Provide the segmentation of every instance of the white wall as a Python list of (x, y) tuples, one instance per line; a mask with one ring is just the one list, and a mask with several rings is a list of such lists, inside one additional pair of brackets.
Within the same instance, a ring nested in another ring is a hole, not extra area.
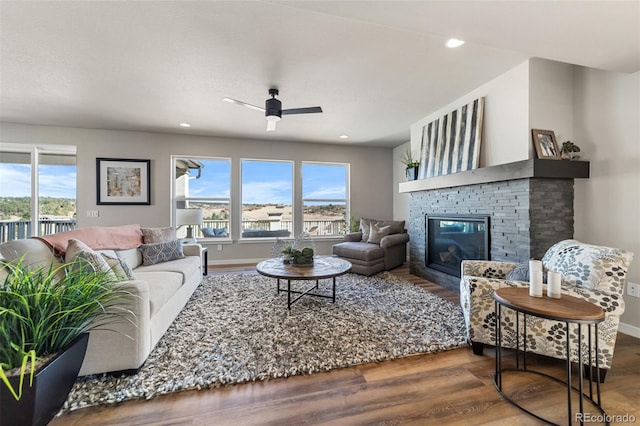
[[(529, 129), (553, 130), (559, 147), (564, 141), (572, 140), (573, 122), (573, 71), (575, 66), (563, 63), (534, 58), (530, 60), (529, 85)], [(532, 143), (529, 142), (530, 158), (537, 157)]]
[[(401, 159), (407, 150), (411, 148), (410, 142), (407, 142), (393, 149), (393, 216), (393, 220), (404, 220), (407, 224), (409, 220), (409, 207), (410, 193), (400, 193), (398, 189), (400, 182), (406, 182), (406, 171), (405, 166), (401, 163)], [(415, 149), (413, 154), (416, 154)]]
[[(575, 68), (573, 83), (573, 142), (581, 147), (583, 157), (590, 160), (591, 179), (575, 181), (575, 235), (577, 239), (594, 244), (611, 246), (625, 249), (636, 253), (628, 274), (628, 281), (640, 283), (640, 72), (625, 74), (580, 67)], [(622, 330), (640, 338), (640, 299), (625, 295), (626, 310), (622, 317)]]
[[(194, 155), (232, 157), (232, 173), (238, 173), (239, 158), (276, 159), (299, 161), (318, 161), (350, 163), (351, 177), (351, 209), (359, 215), (368, 217), (391, 218), (393, 214), (393, 170), (391, 149), (304, 143), (283, 142), (270, 140), (246, 140), (167, 134), (38, 126), (3, 123), (0, 127), (0, 142), (15, 143), (77, 145), (77, 193), (78, 225), (82, 227), (91, 226), (110, 226), (131, 223), (152, 227), (169, 226), (171, 218), (171, 172), (170, 155)], [(96, 157), (151, 159), (151, 206), (105, 206), (96, 204)], [(229, 245), (212, 244), (209, 248), (210, 263), (241, 263), (269, 257), (272, 241), (257, 243), (236, 243)], [(328, 254), (334, 241), (316, 241), (319, 254)], [(99, 218), (87, 218), (86, 211), (90, 209), (98, 209), (100, 214)]]
[(529, 122), (529, 76), (530, 61), (526, 61), (521, 64), (464, 96), (433, 112), (411, 126), (411, 145), (415, 153), (419, 153), (423, 126), (436, 119), (470, 102), (479, 97), (485, 96), (483, 128), (483, 138), (480, 157), (480, 167), (490, 166), (528, 159), (531, 154), (528, 143), (530, 139)]

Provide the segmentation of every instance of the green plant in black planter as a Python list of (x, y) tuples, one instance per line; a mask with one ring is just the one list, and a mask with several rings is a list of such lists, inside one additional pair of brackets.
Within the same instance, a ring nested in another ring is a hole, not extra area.
[[(88, 331), (95, 328), (105, 328), (110, 322), (134, 314), (122, 307), (122, 297), (132, 297), (130, 293), (120, 288), (109, 272), (96, 272), (84, 261), (34, 269), (24, 265), (22, 259), (16, 262), (0, 262), (0, 272), (4, 277), (0, 282), (0, 425), (46, 424), (60, 409), (76, 378), (83, 360), (88, 338)], [(60, 378), (61, 374), (54, 365), (60, 359), (69, 359), (65, 351), (72, 353), (77, 365), (64, 374), (64, 389), (59, 385), (44, 383), (50, 377)], [(52, 392), (42, 392), (43, 388), (50, 388)], [(78, 345), (84, 346), (77, 350)]]
[(413, 155), (412, 149), (407, 149), (403, 155), (400, 160), (403, 165), (405, 165), (405, 170), (406, 176), (408, 180), (413, 180), (417, 179), (420, 163)]

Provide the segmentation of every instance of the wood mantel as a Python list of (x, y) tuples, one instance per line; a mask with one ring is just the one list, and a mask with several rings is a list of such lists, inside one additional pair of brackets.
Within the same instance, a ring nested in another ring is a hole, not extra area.
[(530, 159), (521, 161), (471, 170), (440, 176), (399, 183), (399, 193), (405, 193), (486, 183), (531, 178), (545, 178), (562, 179), (589, 178), (589, 171), (590, 163), (586, 161), (552, 160), (545, 159)]

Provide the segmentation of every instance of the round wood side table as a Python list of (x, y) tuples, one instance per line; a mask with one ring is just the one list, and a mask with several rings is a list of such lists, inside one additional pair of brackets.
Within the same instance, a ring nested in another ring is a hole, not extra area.
[[(545, 292), (541, 298), (529, 296), (529, 288), (506, 287), (496, 290), (494, 294), (496, 317), (495, 329), (496, 333), (496, 361), (494, 381), (497, 390), (504, 399), (530, 415), (548, 424), (554, 423), (524, 408), (505, 393), (503, 389), (502, 376), (503, 371), (511, 371), (531, 373), (543, 376), (567, 385), (567, 405), (568, 425), (572, 424), (574, 419), (580, 419), (580, 424), (584, 424), (584, 398), (589, 399), (606, 419), (608, 417), (602, 406), (600, 388), (600, 375), (598, 345), (598, 324), (605, 319), (604, 311), (599, 307), (583, 299), (564, 294), (560, 299), (548, 298)], [(526, 362), (527, 346), (527, 315), (561, 322), (565, 324), (566, 344), (566, 381), (557, 378), (541, 372), (529, 369)], [(502, 327), (501, 320), (503, 307), (509, 308), (515, 311), (516, 319), (516, 368), (502, 368)], [(571, 340), (569, 324), (577, 324), (577, 340), (578, 372), (579, 381), (578, 388), (573, 387), (571, 373)], [(588, 394), (586, 394), (583, 385), (583, 376), (582, 325), (588, 327), (588, 346), (587, 363), (589, 370), (588, 379)], [(571, 399), (572, 391), (579, 392), (579, 410), (574, 418)], [(519, 317), (522, 313), (523, 317), (523, 327), (522, 350), (523, 366), (520, 368), (520, 332)], [(594, 400), (593, 387), (593, 375), (594, 369), (596, 373), (596, 395)], [(595, 333), (595, 351), (592, 350), (592, 326)], [(595, 369), (592, 357), (595, 352)], [(576, 415), (582, 413), (581, 417)]]

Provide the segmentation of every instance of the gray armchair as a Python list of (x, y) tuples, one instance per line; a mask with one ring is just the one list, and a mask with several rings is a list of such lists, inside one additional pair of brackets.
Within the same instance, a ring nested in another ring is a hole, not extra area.
[(334, 245), (332, 249), (333, 254), (352, 263), (352, 272), (369, 276), (385, 270), (389, 270), (403, 264), (406, 260), (406, 248), (409, 237), (404, 228), (405, 221), (385, 221), (363, 218), (360, 222), (360, 231), (346, 234), (344, 242)]

